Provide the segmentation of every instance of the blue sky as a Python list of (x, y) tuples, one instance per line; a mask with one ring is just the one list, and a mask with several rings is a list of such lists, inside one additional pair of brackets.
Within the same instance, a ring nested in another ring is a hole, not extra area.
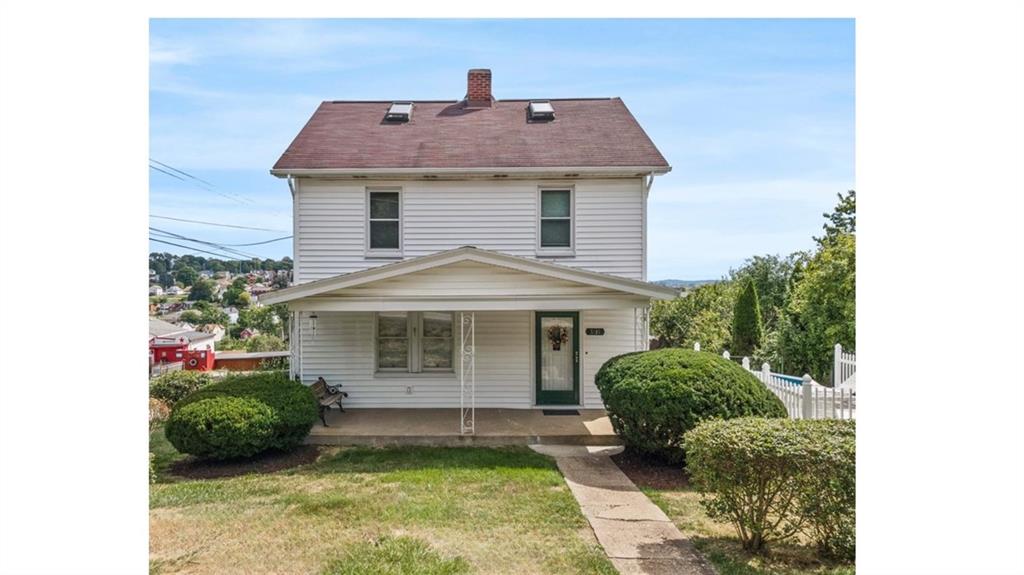
[[(786, 253), (810, 247), (838, 193), (854, 187), (854, 20), (152, 20), (150, 47), (150, 157), (209, 182), (215, 191), (150, 170), (150, 214), (278, 230), (284, 232), (240, 230), (151, 218), (150, 225), (164, 231), (223, 244), (254, 243), (291, 233), (290, 198), (286, 184), (267, 172), (320, 102), (332, 99), (460, 99), (465, 93), (465, 72), (472, 67), (491, 67), (496, 98), (621, 97), (669, 161), (673, 172), (655, 180), (649, 204), (649, 279), (702, 279), (719, 277), (754, 254)], [(291, 256), (290, 240), (238, 249), (263, 257)], [(150, 242), (150, 250), (186, 254), (186, 250)]]

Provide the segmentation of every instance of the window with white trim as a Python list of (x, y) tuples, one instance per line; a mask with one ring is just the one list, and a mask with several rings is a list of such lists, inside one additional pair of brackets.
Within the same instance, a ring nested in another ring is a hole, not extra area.
[(382, 255), (399, 255), (401, 251), (401, 237), (402, 233), (401, 218), (401, 192), (398, 188), (367, 189), (367, 229), (367, 253)]
[(571, 189), (541, 189), (540, 196), (539, 248), (543, 251), (571, 251), (573, 247), (573, 202)]
[(377, 370), (383, 372), (407, 372), (411, 373), (432, 372), (451, 372), (453, 368), (454, 346), (454, 314), (450, 312), (378, 312), (376, 324), (376, 352)]

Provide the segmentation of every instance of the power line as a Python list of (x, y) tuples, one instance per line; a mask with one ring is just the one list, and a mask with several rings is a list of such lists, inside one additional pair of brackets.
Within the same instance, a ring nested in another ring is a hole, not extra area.
[(239, 244), (221, 244), (225, 246), (236, 247), (242, 247), (262, 245), (275, 242), (293, 238), (294, 237), (290, 235), (260, 242), (249, 243)]
[(152, 165), (148, 166), (154, 170), (158, 171), (167, 175), (173, 177), (182, 181), (185, 181), (185, 179), (172, 173)]
[(162, 240), (151, 237), (148, 240), (178, 247), (192, 251), (196, 251), (213, 255), (232, 261), (245, 261), (228, 255), (222, 254), (196, 248)]
[[(258, 242), (237, 244), (221, 243), (216, 245), (226, 247), (243, 247), (263, 245), (274, 242), (281, 241), (293, 238), (294, 237), (290, 235)], [(176, 234), (172, 234), (168, 232), (162, 232), (168, 235), (168, 237), (181, 237)], [(151, 231), (156, 229), (151, 227)]]
[(211, 187), (215, 187), (213, 184), (186, 172), (164, 163), (156, 160), (150, 157), (150, 161), (173, 171)]
[(231, 253), (252, 258), (260, 258), (257, 255), (230, 248), (220, 244), (216, 243), (189, 237), (164, 230), (150, 227), (150, 231), (158, 232), (165, 235), (167, 237), (206, 245)]
[(289, 230), (263, 228), (224, 224), (212, 222), (187, 219), (152, 214), (148, 217), (191, 223), (194, 223), (220, 227), (241, 229), (272, 232), (282, 232), (287, 233)]
[[(172, 177), (187, 182), (187, 180), (175, 174), (179, 174), (193, 181), (196, 186), (207, 191), (209, 191), (231, 200), (244, 204), (257, 205), (257, 203), (251, 199), (236, 193), (221, 190), (213, 184), (203, 179), (170, 165), (151, 158), (149, 158), (151, 168)], [(273, 213), (283, 215), (287, 215), (275, 209)], [(161, 169), (151, 163), (157, 164), (168, 170)]]

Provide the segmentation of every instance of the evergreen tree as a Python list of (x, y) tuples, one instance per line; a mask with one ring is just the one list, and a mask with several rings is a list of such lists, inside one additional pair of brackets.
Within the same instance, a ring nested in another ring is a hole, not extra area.
[(730, 351), (734, 356), (751, 356), (764, 340), (764, 331), (758, 295), (753, 280), (748, 280), (746, 286), (737, 296), (733, 314), (732, 345)]

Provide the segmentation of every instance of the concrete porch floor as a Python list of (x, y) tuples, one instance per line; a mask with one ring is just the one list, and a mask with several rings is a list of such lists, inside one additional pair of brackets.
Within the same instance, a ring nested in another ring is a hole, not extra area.
[(317, 421), (305, 443), (325, 445), (517, 445), (544, 444), (618, 445), (622, 442), (614, 432), (604, 409), (578, 409), (579, 415), (544, 415), (541, 409), (476, 409), (476, 434), (463, 436), (459, 432), (459, 409), (365, 409), (349, 408), (343, 413), (334, 409), (327, 411), (328, 428)]

